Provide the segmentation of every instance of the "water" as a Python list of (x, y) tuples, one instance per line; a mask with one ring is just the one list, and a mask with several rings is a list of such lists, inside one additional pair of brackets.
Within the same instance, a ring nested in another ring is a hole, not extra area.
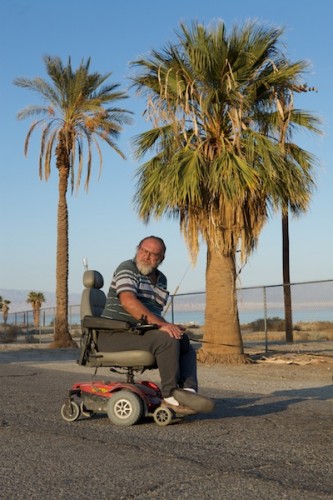
[[(316, 309), (312, 310), (293, 310), (293, 323), (304, 322), (329, 321), (333, 321), (333, 309)], [(194, 323), (200, 325), (204, 325), (204, 311), (175, 311), (174, 316), (174, 322), (183, 324)], [(264, 319), (264, 311), (257, 311), (248, 311), (244, 312), (240, 311), (239, 314), (240, 324), (246, 324), (251, 323), (259, 319)], [(267, 310), (267, 318), (271, 318), (276, 317), (284, 319), (284, 310)], [(166, 319), (171, 322), (171, 313), (166, 313)]]

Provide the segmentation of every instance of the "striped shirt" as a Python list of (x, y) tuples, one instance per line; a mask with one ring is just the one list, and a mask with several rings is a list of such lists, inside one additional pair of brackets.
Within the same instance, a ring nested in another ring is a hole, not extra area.
[(137, 322), (137, 320), (127, 313), (120, 303), (119, 296), (121, 292), (128, 291), (134, 293), (139, 300), (147, 307), (147, 309), (157, 316), (162, 316), (163, 309), (167, 302), (169, 294), (167, 290), (167, 280), (165, 275), (157, 269), (157, 281), (154, 285), (148, 276), (142, 275), (139, 271), (134, 260), (128, 260), (121, 263), (115, 271), (108, 293), (105, 307), (102, 316), (118, 320), (133, 322)]

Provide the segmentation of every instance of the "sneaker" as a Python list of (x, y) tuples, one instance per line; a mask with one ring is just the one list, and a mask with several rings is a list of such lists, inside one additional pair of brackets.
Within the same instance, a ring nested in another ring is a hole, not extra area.
[(169, 403), (165, 401), (162, 401), (161, 406), (169, 409), (172, 410), (175, 414), (180, 415), (192, 415), (198, 412), (190, 408), (180, 404), (178, 405), (174, 405)]

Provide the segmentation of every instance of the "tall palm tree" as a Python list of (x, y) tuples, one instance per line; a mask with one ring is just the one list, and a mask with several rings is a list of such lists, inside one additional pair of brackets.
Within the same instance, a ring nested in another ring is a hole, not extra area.
[(307, 188), (302, 195), (294, 203), (281, 193), (282, 229), (282, 265), (286, 338), (287, 342), (293, 342), (292, 300), (290, 282), (290, 264), (289, 225), (289, 211), (294, 217), (306, 212), (309, 206), (311, 192), (315, 187), (315, 182), (313, 174), (314, 167), (317, 162), (316, 158), (293, 142), (292, 139), (295, 132), (308, 131), (312, 133), (321, 134), (320, 119), (312, 113), (294, 107), (295, 93), (314, 91), (315, 89), (299, 83), (300, 72), (306, 68), (299, 65), (298, 70), (294, 71), (293, 77), (288, 84), (282, 87), (278, 85), (272, 89), (272, 100), (277, 108), (270, 113), (264, 114), (264, 119), (260, 120), (263, 133), (267, 134), (270, 138), (278, 144), (291, 175), (302, 175), (302, 181)]
[(27, 298), (27, 303), (31, 304), (33, 309), (34, 328), (38, 329), (39, 328), (40, 320), (40, 310), (42, 305), (46, 300), (44, 294), (41, 292), (30, 291)]
[(295, 165), (296, 172), (291, 172), (279, 145), (262, 131), (266, 115), (270, 117), (274, 106), (272, 95), (274, 90), (288, 85), (305, 65), (301, 62), (289, 64), (279, 48), (279, 40), (284, 30), (264, 27), (254, 22), (247, 22), (241, 28), (234, 27), (228, 37), (223, 21), (209, 29), (195, 22), (190, 29), (183, 24), (177, 35), (179, 43), (167, 45), (161, 52), (153, 51), (150, 57), (135, 60), (132, 65), (142, 72), (133, 76), (133, 84), (147, 99), (146, 113), (153, 122), (153, 128), (137, 136), (134, 142), (137, 158), (141, 159), (150, 152), (151, 157), (138, 168), (135, 201), (139, 216), (147, 222), (151, 216), (159, 217), (167, 215), (178, 219), (193, 261), (198, 253), (200, 237), (207, 243), (205, 331), (200, 359), (204, 361), (245, 362), (239, 321), (236, 292), (236, 252), (240, 251), (241, 258), (244, 263), (256, 245), (259, 234), (271, 211), (277, 209), (286, 198), (293, 205), (309, 197), (308, 172), (302, 174), (302, 165)]
[[(312, 114), (294, 108), (294, 93), (307, 92), (315, 90), (304, 84), (300, 85), (293, 83), (290, 89), (286, 88), (281, 91), (276, 93), (275, 97), (277, 108), (275, 124), (276, 128), (275, 136), (287, 161), (290, 160), (302, 165), (301, 170), (304, 172), (309, 172), (308, 185), (315, 187), (314, 179), (311, 174), (312, 168), (316, 161), (314, 157), (292, 142), (292, 137), (295, 130), (303, 129), (317, 134), (321, 133), (319, 126), (320, 120)], [(308, 198), (301, 204), (291, 205), (287, 198), (282, 204), (282, 268), (284, 300), (286, 342), (293, 342), (292, 295), (291, 297), (290, 274), (290, 254), (289, 231), (289, 210), (294, 215), (298, 216), (301, 212), (305, 212), (308, 207), (310, 199)]]
[[(112, 73), (102, 75), (96, 72), (90, 72), (90, 59), (81, 62), (77, 69), (73, 71), (70, 57), (66, 66), (58, 57), (45, 56), (44, 61), (50, 82), (38, 77), (32, 79), (18, 78), (13, 82), (16, 86), (36, 92), (45, 102), (41, 105), (31, 105), (19, 112), (18, 119), (37, 117), (30, 127), (26, 138), (24, 150), (27, 155), (31, 135), (37, 128), (41, 128), (41, 144), (39, 160), (39, 176), (48, 180), (50, 173), (52, 156), (55, 155), (55, 163), (58, 170), (59, 182), (58, 187), (59, 191), (57, 225), (56, 288), (56, 307), (54, 347), (63, 347), (76, 345), (70, 335), (68, 325), (68, 279), (69, 257), (67, 193), (69, 180), (72, 190), (79, 187), (83, 169), (83, 145), (87, 144), (87, 168), (84, 188), (88, 189), (92, 165), (92, 146), (96, 147), (99, 157), (100, 170), (102, 166), (102, 157), (99, 140), (104, 141), (124, 159), (123, 154), (116, 145), (115, 140), (122, 129), (122, 125), (130, 122), (129, 111), (114, 106), (114, 102), (127, 97), (125, 92), (118, 90), (119, 84), (107, 84), (106, 81)], [(77, 164), (77, 175), (74, 169)]]

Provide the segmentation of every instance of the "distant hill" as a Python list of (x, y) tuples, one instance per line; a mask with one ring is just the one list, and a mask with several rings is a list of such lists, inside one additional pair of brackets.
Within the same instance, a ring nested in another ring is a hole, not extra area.
[[(26, 302), (28, 296), (31, 290), (4, 289), (0, 289), (0, 296), (4, 299), (10, 301), (9, 310), (10, 313), (26, 311), (32, 309), (30, 304)], [(42, 291), (45, 297), (46, 301), (42, 306), (42, 308), (55, 307), (56, 303), (56, 297), (55, 292)], [(79, 293), (69, 293), (69, 305), (76, 305), (80, 304), (81, 296)]]

